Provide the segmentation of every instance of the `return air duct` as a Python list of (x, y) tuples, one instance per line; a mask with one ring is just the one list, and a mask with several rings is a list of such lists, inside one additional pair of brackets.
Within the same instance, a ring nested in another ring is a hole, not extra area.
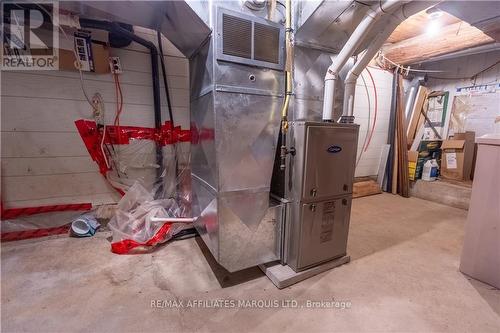
[(217, 50), (217, 59), (231, 62), (282, 70), (284, 65), (283, 48), (284, 32), (281, 26), (268, 23), (263, 23), (257, 18), (240, 14), (223, 8), (219, 8), (218, 13), (218, 28), (220, 32), (217, 36), (221, 39)]

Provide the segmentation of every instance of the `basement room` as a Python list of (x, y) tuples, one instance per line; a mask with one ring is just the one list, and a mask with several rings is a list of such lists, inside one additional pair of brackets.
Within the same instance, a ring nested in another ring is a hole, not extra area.
[(1, 2), (2, 38), (0, 84), (1, 146), (1, 253), (1, 332), (500, 332), (500, 1), (340, 0), (238, 0), (96, 1), (16, 0)]

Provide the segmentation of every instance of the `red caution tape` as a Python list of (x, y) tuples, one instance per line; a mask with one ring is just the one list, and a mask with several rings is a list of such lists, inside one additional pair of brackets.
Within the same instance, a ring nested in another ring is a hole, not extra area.
[(153, 247), (160, 243), (164, 242), (166, 240), (171, 227), (172, 223), (165, 223), (156, 233), (151, 239), (144, 243), (140, 243), (131, 239), (127, 239), (117, 242), (111, 244), (111, 252), (118, 254), (135, 254), (134, 249), (143, 248), (140, 252), (142, 253), (149, 250)]
[[(1, 210), (1, 220), (13, 219), (22, 216), (29, 216), (39, 214), (52, 212), (73, 211), (88, 211), (92, 209), (92, 203), (80, 203), (78, 204), (50, 205), (46, 206), (15, 208)], [(63, 226), (57, 227), (39, 229), (35, 229), (2, 233), (1, 234), (1, 241), (11, 241), (36, 238), (68, 233), (71, 224), (68, 224)]]
[(70, 228), (70, 224), (59, 227), (50, 228), (42, 229), (38, 229), (21, 231), (11, 232), (2, 233), (0, 238), (2, 242), (21, 240), (28, 239), (43, 237), (54, 235), (64, 234), (68, 233)]
[(1, 212), (1, 219), (3, 220), (12, 219), (21, 216), (26, 216), (44, 213), (50, 212), (73, 211), (87, 211), (92, 209), (92, 203), (80, 203), (78, 204), (52, 205), (48, 206), (29, 207), (21, 208), (14, 208), (3, 210)]
[[(151, 140), (156, 142), (161, 145), (173, 144), (179, 142), (191, 142), (191, 130), (182, 130), (180, 126), (173, 127), (172, 122), (165, 122), (159, 129), (143, 127), (129, 126), (106, 126), (105, 144), (129, 144), (130, 139), (136, 139)], [(100, 146), (102, 137), (102, 129), (97, 129), (97, 125), (94, 121), (81, 119), (74, 122), (81, 136), (86, 144), (92, 142), (92, 147), (97, 144), (100, 150)], [(93, 140), (89, 141), (91, 137)]]
[[(121, 144), (129, 144), (131, 139), (151, 140), (162, 146), (173, 144), (180, 142), (191, 142), (191, 130), (182, 130), (180, 126), (173, 127), (172, 122), (166, 122), (159, 129), (142, 127), (128, 126), (106, 126), (106, 131), (104, 140), (104, 144), (112, 145)], [(103, 129), (97, 128), (97, 124), (94, 121), (81, 119), (74, 122), (90, 155), (94, 161), (98, 164), (101, 174), (105, 175), (111, 169), (106, 166), (106, 159), (101, 148)]]

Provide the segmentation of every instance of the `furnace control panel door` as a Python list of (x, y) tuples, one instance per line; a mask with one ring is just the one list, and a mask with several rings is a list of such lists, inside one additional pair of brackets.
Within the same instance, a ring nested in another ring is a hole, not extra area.
[(341, 198), (332, 200), (305, 204), (302, 205), (302, 221), (300, 237), (298, 269), (303, 269), (321, 262), (331, 260), (346, 254), (347, 238), (349, 226), (349, 217), (350, 213), (351, 199), (347, 198)]
[(305, 157), (303, 190), (302, 197), (304, 201), (325, 199), (329, 197), (345, 195), (352, 192), (352, 185), (354, 174), (354, 165), (356, 156), (358, 127), (348, 127), (308, 126), (306, 136), (306, 150)]

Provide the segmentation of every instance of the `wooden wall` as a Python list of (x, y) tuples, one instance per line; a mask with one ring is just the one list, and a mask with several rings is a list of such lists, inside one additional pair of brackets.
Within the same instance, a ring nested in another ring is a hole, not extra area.
[[(1, 195), (6, 208), (84, 202), (91, 202), (96, 205), (115, 202), (119, 197), (99, 173), (96, 164), (91, 160), (74, 124), (75, 120), (81, 118), (91, 118), (91, 109), (82, 93), (78, 71), (19, 71), (13, 72), (3, 71), (1, 77)], [(124, 97), (124, 105), (120, 124), (153, 127), (154, 119), (150, 61), (150, 56), (147, 49), (133, 42), (129, 47), (122, 49), (111, 49), (110, 55), (120, 57), (124, 73), (120, 76)], [(165, 38), (163, 46), (175, 121), (184, 128), (189, 128), (189, 95), (188, 60)], [(101, 75), (84, 73), (86, 92), (91, 96), (97, 91), (101, 94), (105, 103), (107, 125), (113, 122), (116, 108), (114, 83), (111, 74)], [(137, 27), (136, 32), (144, 38), (156, 42), (155, 32)], [(169, 120), (162, 82), (161, 90), (162, 98), (162, 120)], [(70, 49), (72, 42), (62, 37), (61, 47)]]

